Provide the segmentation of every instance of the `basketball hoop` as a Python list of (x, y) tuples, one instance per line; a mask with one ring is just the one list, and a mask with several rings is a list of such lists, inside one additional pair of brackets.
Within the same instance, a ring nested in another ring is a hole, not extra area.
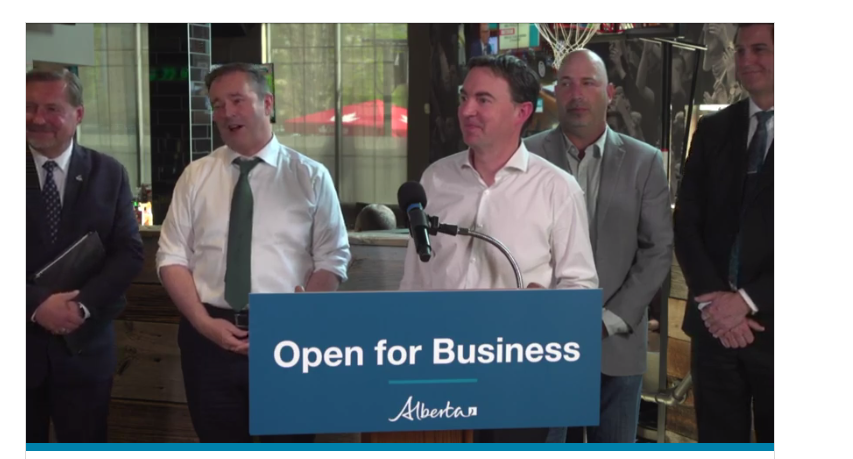
[(548, 42), (554, 53), (554, 65), (557, 69), (566, 55), (571, 52), (586, 47), (596, 34), (617, 34), (626, 29), (632, 28), (634, 24), (626, 23), (556, 23), (552, 24), (544, 23), (534, 23), (541, 36)]

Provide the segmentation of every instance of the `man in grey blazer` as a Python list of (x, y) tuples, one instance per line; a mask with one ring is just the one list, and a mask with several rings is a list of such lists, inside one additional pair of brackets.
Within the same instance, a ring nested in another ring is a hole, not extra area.
[[(643, 377), (646, 369), (648, 306), (665, 279), (672, 261), (673, 233), (669, 191), (661, 153), (652, 146), (609, 129), (606, 123), (606, 112), (614, 93), (613, 85), (608, 83), (605, 65), (599, 56), (587, 49), (569, 53), (562, 62), (555, 91), (560, 115), (560, 127), (524, 139), (528, 150), (542, 156), (575, 176), (584, 191), (589, 215), (591, 241), (603, 296), (601, 413), (599, 425), (587, 427), (588, 442), (635, 442)], [(549, 442), (565, 442), (567, 428), (553, 428), (549, 435)]]

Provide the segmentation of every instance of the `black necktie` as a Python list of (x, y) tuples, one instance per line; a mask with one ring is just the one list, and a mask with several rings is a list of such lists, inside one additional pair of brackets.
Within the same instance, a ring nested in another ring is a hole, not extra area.
[(241, 311), (248, 306), (249, 296), (251, 289), (251, 253), (253, 210), (254, 201), (252, 191), (248, 180), (250, 171), (261, 162), (259, 158), (248, 160), (235, 159), (234, 163), (240, 167), (240, 175), (233, 191), (230, 214), (229, 229), (227, 241), (227, 253), (224, 298), (235, 311)]
[(42, 196), (47, 219), (49, 239), (51, 244), (56, 242), (58, 231), (62, 207), (59, 193), (53, 176), (54, 170), (59, 166), (53, 161), (48, 161), (42, 166), (46, 172), (42, 192)]
[[(745, 201), (752, 193), (757, 182), (758, 175), (764, 163), (767, 146), (767, 122), (773, 117), (773, 111), (762, 111), (756, 113), (757, 123), (757, 129), (750, 142), (748, 149), (748, 165), (747, 176), (743, 191), (742, 201)], [(737, 236), (730, 255), (729, 270), (729, 282), (733, 288), (739, 288), (742, 280), (740, 277), (740, 270), (741, 231)]]

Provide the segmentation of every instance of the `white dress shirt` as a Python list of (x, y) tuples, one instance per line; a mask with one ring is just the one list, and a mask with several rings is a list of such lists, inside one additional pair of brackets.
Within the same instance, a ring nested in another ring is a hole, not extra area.
[(594, 227), (597, 210), (598, 197), (600, 189), (601, 167), (609, 127), (605, 129), (601, 136), (584, 150), (584, 157), (581, 161), (579, 149), (571, 143), (564, 133), (562, 136), (564, 141), (571, 174), (575, 177), (585, 196), (590, 227)]
[[(56, 158), (52, 160), (31, 147), (29, 148), (35, 164), (40, 186), (43, 190), (47, 172), (43, 166), (49, 161), (54, 161), (57, 166), (53, 172), (53, 177), (60, 199), (60, 203), (64, 205), (64, 194), (67, 175), (74, 144), (73, 139), (66, 150)], [(84, 314), (84, 319), (87, 319), (91, 316), (88, 310), (83, 304), (78, 303)], [(35, 312), (30, 319), (35, 323)]]
[[(74, 144), (73, 140), (64, 152), (56, 158), (52, 159), (57, 165), (53, 172), (53, 176), (59, 195), (61, 204), (64, 204), (64, 194), (66, 178)], [(38, 175), (40, 188), (43, 188), (47, 172), (43, 166), (51, 159), (43, 155), (30, 146), (30, 151), (33, 157)]]
[[(468, 150), (434, 162), (424, 173), (421, 181), (428, 199), (425, 211), (444, 223), (469, 228), (494, 237), (505, 245), (518, 263), (525, 285), (535, 282), (548, 288), (598, 288), (598, 280), (590, 241), (586, 208), (582, 191), (573, 177), (539, 156), (530, 154), (523, 143), (497, 175), (494, 185), (488, 187), (470, 163)], [(434, 256), (427, 264), (419, 260), (412, 241), (408, 245), (401, 290), (506, 289), (516, 289), (517, 285), (511, 265), (498, 249), (484, 241), (465, 236), (452, 236), (440, 234), (430, 238)]]
[[(604, 130), (594, 143), (586, 147), (582, 160), (578, 148), (563, 134), (569, 166), (584, 194), (591, 228), (596, 224), (597, 206), (600, 189), (601, 175), (601, 170), (609, 128), (605, 126)], [(604, 307), (602, 313), (602, 319), (609, 335), (629, 333), (631, 329), (623, 319)], [(591, 241), (594, 245), (595, 234), (591, 232)]]
[[(254, 201), (251, 265), (251, 293), (292, 293), (297, 286), (304, 286), (313, 272), (320, 270), (330, 271), (345, 282), (350, 256), (348, 236), (337, 195), (329, 172), (322, 164), (280, 144), (274, 135), (271, 140), (256, 156), (263, 161), (248, 174)], [(156, 260), (158, 273), (163, 266), (178, 265), (187, 267), (191, 272), (201, 301), (215, 307), (231, 309), (224, 297), (230, 205), (233, 191), (240, 173), (233, 160), (242, 157), (224, 145), (207, 156), (188, 165), (176, 184), (172, 201), (162, 227)]]

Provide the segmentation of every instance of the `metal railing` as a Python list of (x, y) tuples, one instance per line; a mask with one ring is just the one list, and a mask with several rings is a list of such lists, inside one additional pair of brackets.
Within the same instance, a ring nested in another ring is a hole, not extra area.
[(692, 386), (692, 376), (689, 372), (685, 378), (666, 390), (652, 394), (647, 394), (645, 393), (641, 395), (642, 401), (651, 402), (667, 406), (679, 405), (685, 401), (689, 390)]

